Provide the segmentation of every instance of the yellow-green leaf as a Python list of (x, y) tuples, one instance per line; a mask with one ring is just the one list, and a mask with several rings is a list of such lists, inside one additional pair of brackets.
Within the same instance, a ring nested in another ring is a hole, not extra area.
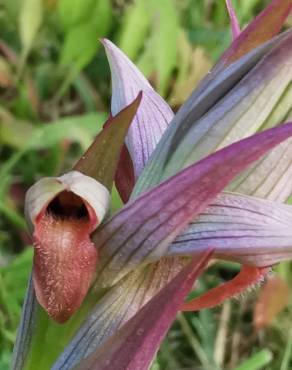
[(92, 8), (95, 6), (96, 0), (58, 0), (57, 5), (57, 9), (60, 21), (65, 30), (71, 29), (78, 24), (83, 23), (87, 21), (91, 14)]
[(20, 14), (19, 23), (20, 21), (19, 27), (20, 37), (22, 45), (23, 50), (22, 51), (23, 55), (27, 55), (31, 48), (36, 35), (41, 25), (43, 16), (43, 9), (42, 0), (24, 0), (22, 6)]

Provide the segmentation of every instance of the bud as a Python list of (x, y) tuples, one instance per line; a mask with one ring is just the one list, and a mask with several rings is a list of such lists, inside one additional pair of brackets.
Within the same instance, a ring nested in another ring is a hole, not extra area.
[(53, 319), (61, 323), (65, 322), (80, 306), (89, 288), (96, 269), (97, 257), (97, 251), (90, 239), (90, 235), (102, 221), (109, 209), (110, 195), (107, 189), (97, 181), (76, 171), (72, 171), (60, 177), (54, 178), (43, 178), (31, 187), (26, 194), (25, 205), (25, 213), (28, 224), (32, 231), (34, 243), (33, 278), (36, 295), (39, 303)]

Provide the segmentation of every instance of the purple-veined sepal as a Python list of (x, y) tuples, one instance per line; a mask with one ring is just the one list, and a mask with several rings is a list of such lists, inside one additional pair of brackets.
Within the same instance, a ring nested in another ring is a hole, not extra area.
[[(228, 190), (234, 192), (253, 196), (278, 202), (286, 202), (292, 194), (292, 139), (290, 138), (278, 146), (266, 155), (259, 163), (255, 163), (250, 169), (244, 172), (239, 176), (228, 186)], [(292, 115), (288, 118), (292, 120)]]
[(214, 256), (221, 259), (230, 260), (244, 264), (260, 267), (270, 266), (283, 260), (291, 259), (292, 255), (292, 206), (270, 201), (235, 193), (230, 193), (226, 192), (218, 196), (213, 203), (206, 208), (194, 221), (190, 223), (186, 230), (177, 237), (171, 245), (168, 251), (168, 256), (183, 255), (191, 255), (202, 252), (211, 244), (214, 249)]
[[(156, 261), (160, 258), (167, 255), (172, 241), (179, 235), (188, 224), (196, 219), (235, 176), (278, 144), (292, 136), (292, 123), (288, 123), (244, 139), (225, 148), (207, 157), (177, 174), (144, 194), (124, 208), (94, 233), (93, 239), (101, 254), (101, 260), (98, 266), (99, 270), (98, 279), (99, 283), (107, 285), (115, 283), (123, 276), (140, 264), (152, 261)], [(290, 256), (290, 241), (289, 237), (283, 241), (284, 259)], [(278, 258), (269, 260), (265, 257), (270, 264), (277, 262)], [(270, 211), (274, 206), (266, 206)], [(280, 228), (278, 232), (286, 229)], [(237, 254), (235, 250), (234, 259)]]
[(173, 116), (173, 113), (168, 105), (159, 94), (155, 92), (150, 84), (138, 69), (120, 49), (107, 39), (103, 39), (102, 41), (106, 51), (111, 70), (112, 86), (112, 93), (111, 110), (113, 115), (117, 114), (122, 108), (130, 103), (137, 95), (139, 91), (143, 91), (143, 98), (126, 138), (126, 144), (131, 156), (134, 167), (135, 177), (137, 178), (140, 174)]
[[(131, 101), (140, 90), (144, 92), (144, 98), (139, 110), (127, 136), (126, 140), (134, 166), (135, 177), (139, 176), (146, 163), (172, 118), (173, 114), (170, 108), (164, 100), (154, 91), (149, 83), (135, 65), (128, 59), (126, 55), (111, 42), (109, 40), (103, 39), (102, 41), (105, 47), (111, 69), (112, 83), (112, 113), (115, 114)], [(246, 29), (240, 34), (238, 23), (230, 0), (227, 0), (227, 6), (231, 19), (232, 27), (234, 31), (235, 40), (222, 57), (219, 62), (207, 77), (203, 80), (198, 89), (197, 96), (203, 91), (216, 75), (229, 65), (262, 44), (268, 41), (279, 32), (292, 7), (290, 0), (273, 0), (271, 4), (254, 20), (250, 23)], [(201, 110), (198, 106), (196, 109), (200, 115)], [(212, 104), (212, 98), (208, 97), (210, 104)], [(179, 117), (181, 120), (184, 115), (183, 113)]]
[[(231, 65), (216, 75), (203, 89), (199, 86), (177, 113), (155, 150), (138, 181), (134, 189), (134, 197), (148, 188), (175, 174), (179, 170), (189, 165), (211, 153), (239, 139), (255, 133), (267, 122), (275, 107), (278, 107), (288, 114), (290, 106), (282, 100), (290, 84), (292, 77), (292, 32), (288, 31), (267, 45), (261, 47)], [(278, 119), (273, 121), (273, 126), (280, 123)], [(220, 104), (214, 103), (220, 99)]]
[(169, 283), (155, 296), (134, 316), (102, 345), (98, 349), (83, 360), (74, 368), (77, 370), (82, 370), (86, 369), (97, 370), (125, 369), (130, 370), (147, 370), (149, 367), (162, 341), (182, 304), (184, 299), (207, 264), (211, 256), (211, 252), (208, 251), (195, 258)]

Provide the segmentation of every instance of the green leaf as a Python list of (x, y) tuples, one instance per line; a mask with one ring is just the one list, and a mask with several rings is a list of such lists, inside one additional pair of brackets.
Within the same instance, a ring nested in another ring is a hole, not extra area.
[(90, 20), (92, 23), (98, 35), (98, 37), (102, 37), (106, 35), (108, 32), (111, 26), (113, 19), (112, 6), (110, 0), (98, 0), (96, 4), (93, 8), (91, 13)]
[(46, 125), (44, 124), (34, 132), (34, 136), (30, 142), (30, 149), (40, 149), (50, 147), (64, 139), (79, 143), (84, 149), (91, 143), (93, 136), (97, 134), (101, 129), (105, 115), (102, 113), (90, 113), (88, 114), (74, 117), (63, 118)]
[(165, 0), (158, 1), (152, 1), (152, 19), (154, 28), (153, 35), (153, 46), (155, 69), (158, 75), (158, 90), (161, 95), (165, 95), (166, 93), (170, 76), (176, 66), (177, 58), (177, 45), (179, 33), (178, 14), (174, 6), (173, 1)]
[(262, 367), (268, 364), (272, 361), (272, 354), (269, 350), (265, 349), (253, 355), (247, 360), (242, 364), (234, 369), (235, 370), (260, 370), (264, 368)]
[(74, 28), (77, 24), (86, 22), (86, 21), (91, 14), (93, 7), (95, 6), (96, 0), (58, 0), (57, 5), (57, 9), (60, 21), (65, 30), (69, 30), (70, 28)]
[[(92, 141), (92, 139), (100, 130), (105, 117), (103, 113), (92, 113), (85, 115), (65, 118), (34, 128), (32, 124), (27, 123), (23, 125), (23, 122), (15, 121), (5, 121), (0, 124), (0, 139), (2, 143), (18, 148), (8, 160), (4, 163), (0, 169), (0, 177), (2, 180), (0, 184), (0, 198), (5, 196), (4, 195), (8, 189), (8, 185), (11, 180), (10, 172), (13, 168), (29, 150), (36, 150), (50, 148), (64, 139), (79, 143), (84, 151)], [(46, 167), (49, 165), (46, 162)]]
[[(179, 32), (179, 28), (178, 13), (172, 0), (152, 1), (139, 0), (131, 7), (126, 15), (120, 39), (119, 46), (127, 55), (131, 59), (135, 60), (140, 49), (144, 48), (144, 52), (139, 62), (139, 64), (142, 68), (148, 74), (156, 71), (158, 79), (158, 89), (161, 94), (165, 95), (167, 89), (170, 76), (176, 66), (177, 56), (177, 43)], [(150, 29), (151, 33), (146, 45), (145, 40)]]
[(128, 55), (130, 59), (135, 59), (140, 49), (143, 45), (148, 31), (150, 26), (149, 6), (147, 6), (147, 0), (136, 0), (128, 10), (126, 13), (122, 23), (122, 27), (120, 36), (119, 47)]
[(98, 42), (98, 38), (105, 36), (111, 26), (112, 18), (112, 9), (109, 0), (99, 0), (92, 8), (88, 19), (72, 28), (69, 29), (65, 36), (64, 44), (61, 53), (60, 60), (60, 64), (66, 66), (70, 66), (75, 74), (86, 66), (91, 61), (100, 45)]
[(92, 141), (93, 136), (97, 134), (102, 127), (105, 117), (104, 113), (90, 113), (82, 116), (74, 116), (66, 118), (62, 118), (56, 121), (46, 124), (40, 124), (36, 126), (28, 122), (20, 121), (3, 121), (0, 125), (0, 137), (3, 144), (27, 151), (33, 149), (43, 149), (51, 147), (64, 139), (79, 143), (85, 150)]
[(0, 304), (1, 308), (0, 313), (0, 327), (1, 349), (5, 350), (5, 347), (10, 347), (15, 340), (15, 330), (20, 316), (22, 302), (26, 287), (26, 281), (28, 273), (31, 268), (32, 256), (32, 249), (30, 248), (25, 249), (25, 250), (6, 265), (2, 257), (2, 262), (5, 265), (0, 267)]
[(15, 210), (11, 208), (11, 207), (0, 202), (0, 214), (2, 213), (8, 220), (20, 230), (26, 230), (26, 224), (24, 218)]
[(87, 64), (88, 64), (95, 54), (97, 50), (98, 46), (98, 35), (95, 30), (95, 26), (91, 23), (83, 23), (69, 30), (65, 37), (63, 48), (61, 53), (61, 57), (60, 61), (61, 65), (72, 65), (76, 71), (80, 70)]
[(27, 55), (31, 48), (36, 35), (42, 22), (43, 15), (43, 11), (42, 0), (23, 0), (22, 6), (20, 14), (19, 25), (20, 29), (19, 30), (23, 49), (22, 52), (23, 55)]

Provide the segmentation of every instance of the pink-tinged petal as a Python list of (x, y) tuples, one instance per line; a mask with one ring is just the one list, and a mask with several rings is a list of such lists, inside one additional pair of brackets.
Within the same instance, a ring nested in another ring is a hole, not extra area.
[(211, 244), (214, 249), (214, 257), (260, 267), (272, 265), (278, 262), (292, 258), (292, 206), (232, 193), (223, 193), (215, 199), (214, 203), (208, 206), (200, 216), (192, 222), (184, 232), (177, 237), (169, 248), (167, 256), (181, 256), (194, 255), (203, 251)]
[(217, 305), (223, 303), (227, 299), (238, 296), (243, 293), (249, 288), (262, 281), (268, 272), (269, 272), (270, 268), (260, 268), (248, 266), (243, 266), (241, 270), (237, 276), (231, 280), (208, 291), (204, 294), (190, 301), (183, 304), (181, 308), (182, 311), (197, 311), (206, 308), (211, 308)]
[(186, 225), (204, 210), (234, 177), (271, 149), (292, 135), (292, 122), (260, 133), (231, 145), (211, 155), (182, 171), (178, 174), (149, 191), (145, 193), (118, 213), (108, 222), (94, 233), (93, 239), (102, 256), (100, 267), (99, 281), (106, 285), (117, 281), (124, 275), (143, 262), (159, 259), (166, 254), (170, 244)]
[(137, 95), (139, 91), (143, 91), (143, 98), (137, 113), (129, 130), (126, 140), (127, 146), (133, 161), (136, 179), (139, 176), (146, 163), (172, 118), (173, 113), (167, 103), (156, 93), (143, 75), (121, 50), (108, 40), (104, 39), (102, 41), (106, 51), (111, 70), (112, 82), (112, 101), (111, 105), (112, 115), (116, 114), (133, 100)]
[(79, 363), (75, 368), (77, 370), (109, 370), (113, 369), (142, 370), (148, 369), (157, 351), (159, 346), (175, 317), (178, 310), (181, 305), (184, 298), (188, 293), (195, 281), (202, 272), (207, 263), (210, 258), (210, 253), (207, 253), (195, 259), (189, 264), (168, 284), (153, 298), (131, 319), (127, 323), (92, 354), (87, 358)]
[(233, 39), (234, 40), (238, 37), (241, 32), (238, 20), (234, 9), (232, 5), (231, 0), (226, 0), (226, 6), (229, 14), (231, 25), (231, 27)]
[(273, 0), (241, 33), (234, 41), (230, 47), (228, 48), (219, 61), (219, 65), (223, 64), (226, 65), (232, 63), (255, 48), (269, 40), (279, 33), (286, 19), (290, 13), (292, 8), (291, 0)]

